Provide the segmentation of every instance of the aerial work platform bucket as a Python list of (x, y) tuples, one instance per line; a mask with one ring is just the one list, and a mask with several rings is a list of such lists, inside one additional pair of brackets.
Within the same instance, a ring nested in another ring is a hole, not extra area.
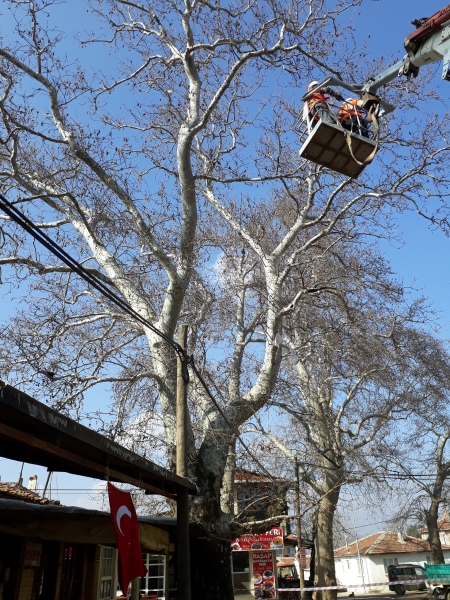
[[(357, 178), (367, 165), (361, 165), (355, 161), (350, 152), (346, 139), (347, 132), (338, 124), (326, 123), (319, 119), (317, 123), (307, 135), (306, 139), (302, 136), (305, 140), (299, 152), (300, 157), (306, 159), (349, 177)], [(352, 132), (351, 135), (352, 149), (354, 157), (361, 163), (373, 152), (376, 146), (376, 141)]]

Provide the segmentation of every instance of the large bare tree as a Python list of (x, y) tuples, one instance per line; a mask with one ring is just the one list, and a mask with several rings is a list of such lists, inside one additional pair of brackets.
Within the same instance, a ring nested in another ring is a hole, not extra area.
[[(448, 409), (448, 402), (450, 371), (450, 359), (446, 343), (422, 332), (410, 332), (409, 345), (414, 345), (420, 358), (415, 365), (416, 376), (420, 377), (423, 383), (422, 393), (410, 412), (407, 429), (399, 423), (392, 435), (386, 440), (379, 457), (384, 470), (380, 477), (385, 479), (384, 488), (389, 487), (393, 489), (400, 507), (394, 516), (393, 521), (402, 526), (411, 518), (426, 525), (433, 563), (445, 563), (438, 524), (441, 507), (448, 505), (450, 497), (449, 481), (450, 477), (450, 455), (449, 450), (450, 428), (450, 417)], [(396, 478), (400, 480), (400, 487)]]
[[(366, 67), (345, 50), (350, 38), (342, 14), (360, 1), (298, 0), (238, 3), (126, 1), (89, 2), (88, 25), (95, 33), (79, 32), (84, 54), (73, 58), (55, 29), (56, 7), (45, 0), (4, 3), (11, 9), (10, 28), (0, 47), (1, 183), (8, 196), (144, 317), (172, 339), (181, 319), (190, 323), (189, 352), (194, 352), (222, 403), (221, 412), (196, 382), (191, 385), (190, 475), (201, 491), (191, 514), (212, 533), (207, 557), (224, 568), (198, 568), (199, 578), (206, 578), (204, 597), (231, 598), (228, 556), (233, 517), (226, 510), (228, 456), (240, 427), (268, 401), (276, 382), (282, 356), (283, 323), (310, 295), (320, 296), (334, 275), (314, 269), (322, 254), (331, 254), (338, 239), (349, 245), (365, 235), (382, 235), (390, 212), (411, 205), (424, 211), (424, 203), (437, 194), (445, 200), (445, 139), (446, 121), (423, 118), (419, 130), (422, 140), (410, 144), (408, 115), (383, 133), (385, 144), (378, 169), (354, 183), (298, 160), (294, 127), (301, 106), (288, 87), (301, 84), (302, 90), (313, 72), (338, 71), (344, 76), (367, 77)], [(5, 327), (9, 342), (0, 352), (4, 377), (79, 418), (93, 421), (112, 436), (124, 435), (131, 421), (149, 423), (148, 412), (160, 415), (160, 426), (151, 423), (165, 449), (169, 466), (174, 467), (176, 374), (174, 350), (152, 331), (127, 318), (30, 240), (6, 218), (2, 219), (4, 283), (14, 286), (21, 280), (29, 292), (17, 316)], [(94, 389), (112, 391), (111, 403), (93, 403)], [(220, 356), (210, 351), (208, 340), (220, 341)], [(140, 440), (151, 455), (151, 435)], [(105, 64), (102, 70), (91, 65), (89, 56)], [(401, 98), (403, 83), (391, 93)], [(410, 87), (420, 97), (421, 87)], [(294, 266), (301, 275), (291, 277)]]
[[(428, 381), (423, 378), (423, 369), (418, 367), (426, 354), (415, 341), (418, 336), (422, 341), (427, 337), (410, 329), (412, 324), (425, 318), (426, 310), (420, 302), (405, 304), (403, 287), (389, 276), (389, 267), (379, 255), (377, 262), (361, 264), (358, 251), (354, 254), (343, 252), (337, 244), (334, 253), (340, 258), (342, 273), (336, 264), (330, 270), (337, 279), (318, 300), (307, 302), (286, 321), (284, 326), (287, 360), (270, 403), (291, 417), (282, 438), (266, 430), (260, 421), (254, 431), (267, 437), (284, 452), (291, 462), (296, 456), (302, 481), (312, 489), (317, 501), (315, 545), (315, 584), (320, 587), (336, 585), (334, 559), (333, 530), (341, 489), (378, 473), (380, 458), (376, 449), (378, 441), (386, 436), (393, 420), (405, 418), (422, 400), (428, 389)], [(337, 592), (330, 590), (322, 592), (325, 598), (334, 599)], [(377, 256), (374, 248), (371, 256)]]

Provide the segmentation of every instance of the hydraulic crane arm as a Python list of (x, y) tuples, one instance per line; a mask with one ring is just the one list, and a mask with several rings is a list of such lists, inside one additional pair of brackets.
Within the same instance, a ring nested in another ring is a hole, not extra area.
[(407, 53), (402, 60), (387, 69), (363, 86), (363, 90), (370, 93), (375, 93), (377, 89), (385, 85), (397, 77), (403, 75), (416, 77), (420, 67), (436, 62), (443, 61), (442, 79), (450, 82), (450, 4), (431, 17), (413, 22), (418, 28), (406, 38), (404, 44)]
[[(303, 130), (302, 146), (299, 152), (301, 157), (346, 176), (357, 177), (376, 155), (379, 147), (379, 116), (393, 111), (396, 107), (377, 96), (377, 90), (396, 78), (404, 75), (409, 78), (417, 76), (421, 66), (443, 61), (442, 79), (450, 81), (450, 4), (431, 17), (412, 21), (417, 29), (405, 38), (404, 44), (407, 54), (398, 62), (363, 84), (349, 84), (332, 76), (308, 90), (302, 99), (304, 101), (303, 120), (306, 124)], [(341, 87), (359, 96), (363, 102), (355, 103), (367, 112), (358, 114), (357, 109), (353, 114), (348, 112), (348, 106), (353, 105), (353, 99), (346, 100), (336, 114), (326, 95), (328, 93), (339, 98), (328, 87)], [(372, 125), (369, 130), (369, 121)]]
[(305, 95), (302, 100), (306, 100), (319, 88), (329, 86), (338, 86), (353, 92), (364, 99), (370, 98), (368, 103), (377, 101), (383, 109), (385, 114), (395, 110), (395, 106), (375, 97), (377, 90), (398, 77), (404, 75), (408, 77), (417, 76), (420, 67), (436, 62), (443, 61), (442, 79), (450, 81), (450, 4), (431, 17), (413, 21), (417, 29), (405, 38), (404, 44), (407, 54), (398, 62), (364, 84), (348, 84), (334, 77), (329, 77), (316, 88)]

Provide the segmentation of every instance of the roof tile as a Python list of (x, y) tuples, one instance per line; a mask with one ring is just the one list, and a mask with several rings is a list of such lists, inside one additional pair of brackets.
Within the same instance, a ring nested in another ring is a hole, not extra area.
[(33, 491), (29, 490), (20, 484), (18, 483), (14, 483), (0, 482), (0, 497), (13, 499), (36, 504), (47, 504), (60, 505), (59, 501), (41, 497), (40, 495)]
[[(390, 554), (431, 552), (430, 544), (425, 540), (403, 535), (403, 542), (399, 541), (398, 537), (398, 533), (393, 532), (383, 531), (365, 537), (359, 540), (359, 550), (361, 555)], [(339, 557), (354, 556), (358, 554), (358, 550), (356, 542), (353, 543), (335, 550), (335, 557)], [(450, 550), (450, 546), (442, 544), (442, 550)]]

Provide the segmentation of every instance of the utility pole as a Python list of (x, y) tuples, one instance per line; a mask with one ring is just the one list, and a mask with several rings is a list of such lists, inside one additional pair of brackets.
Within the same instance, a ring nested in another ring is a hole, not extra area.
[(45, 498), (45, 495), (50, 481), (52, 476), (53, 472), (49, 470), (47, 478), (42, 494), (42, 498)]
[(357, 532), (354, 513), (353, 508), (351, 508), (352, 512), (354, 529), (355, 533), (357, 551), (360, 568), (362, 577), (362, 581), (365, 594), (366, 590), (364, 574), (363, 566), (360, 553), (358, 535), (357, 537)]
[[(190, 542), (189, 533), (189, 513), (188, 490), (184, 486), (177, 492), (177, 592), (179, 600), (191, 600)], [(176, 455), (177, 475), (187, 478), (187, 425), (188, 421), (187, 400), (187, 385), (189, 380), (187, 360), (187, 353), (182, 356), (178, 355), (177, 362), (177, 387), (176, 410), (177, 440)], [(180, 324), (178, 331), (178, 343), (181, 347), (185, 352), (187, 346), (187, 324)], [(165, 594), (168, 598), (168, 589)]]
[[(294, 455), (294, 473), (295, 495), (295, 510), (296, 518), (297, 540), (299, 564), (299, 570), (300, 588), (305, 588), (304, 570), (301, 564), (300, 550), (302, 546), (301, 521), (300, 512), (300, 488), (298, 459)], [(299, 592), (299, 600), (305, 600), (306, 595), (304, 591)]]
[(22, 462), (22, 464), (19, 477), (17, 481), (17, 482), (19, 485), (23, 485), (23, 474), (24, 462)]

